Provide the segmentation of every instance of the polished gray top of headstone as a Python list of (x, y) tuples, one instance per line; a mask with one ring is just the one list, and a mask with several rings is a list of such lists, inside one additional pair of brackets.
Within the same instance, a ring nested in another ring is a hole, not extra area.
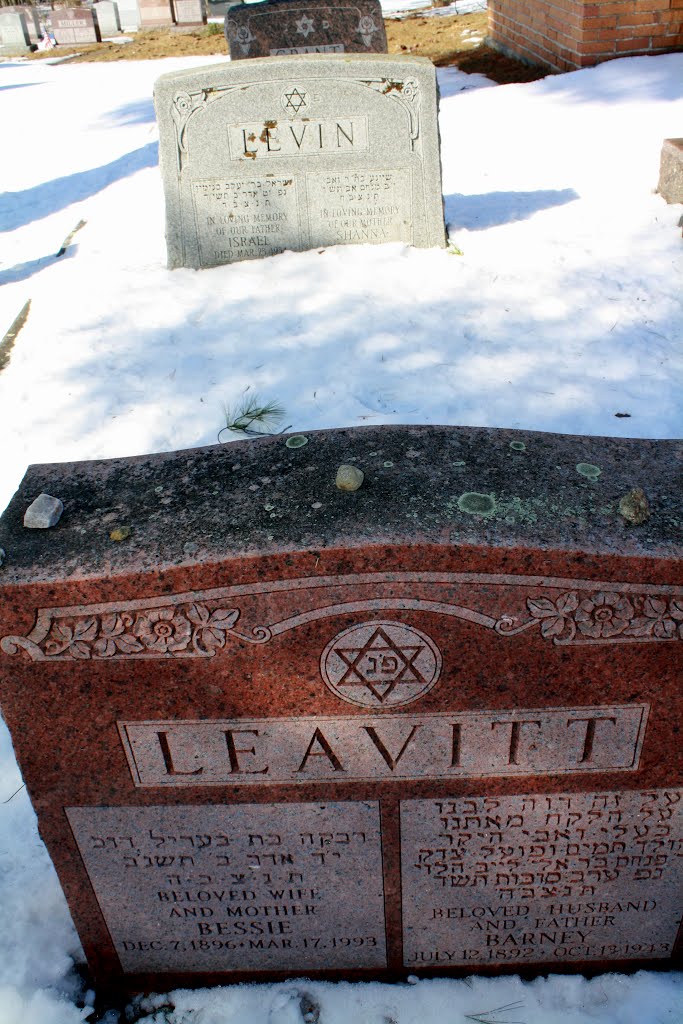
[(437, 117), (438, 95), (434, 65), (424, 58), (377, 55), (315, 55), (266, 58), (215, 65), (163, 75), (154, 86), (160, 133), (160, 154), (166, 199), (168, 266), (211, 267), (235, 261), (338, 244), (401, 241), (421, 247), (445, 246)]

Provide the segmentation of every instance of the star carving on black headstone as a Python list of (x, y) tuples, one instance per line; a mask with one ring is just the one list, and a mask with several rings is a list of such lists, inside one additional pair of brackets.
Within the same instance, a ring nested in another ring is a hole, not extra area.
[(355, 686), (367, 688), (380, 703), (384, 703), (397, 687), (408, 684), (428, 685), (428, 681), (423, 675), (415, 663), (418, 656), (425, 648), (425, 644), (403, 645), (396, 644), (382, 627), (377, 627), (362, 647), (335, 647), (335, 653), (347, 667), (337, 686)]
[(305, 92), (300, 92), (296, 87), (294, 89), (284, 94), (285, 101), (284, 106), (285, 110), (289, 109), (296, 113), (298, 113), (301, 108), (307, 106), (307, 98)]

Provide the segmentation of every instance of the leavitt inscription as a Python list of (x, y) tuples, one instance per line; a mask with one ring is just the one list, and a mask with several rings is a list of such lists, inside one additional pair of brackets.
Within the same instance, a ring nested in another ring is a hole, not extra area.
[(329, 782), (353, 779), (384, 780), (636, 770), (645, 729), (647, 707), (643, 705), (420, 715), (394, 714), (332, 718), (314, 717), (188, 721), (119, 722), (119, 731), (134, 782), (141, 787)]

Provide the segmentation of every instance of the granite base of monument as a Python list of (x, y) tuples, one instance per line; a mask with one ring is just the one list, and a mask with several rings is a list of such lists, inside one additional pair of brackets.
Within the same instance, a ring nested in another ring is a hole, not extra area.
[[(286, 977), (401, 978), (409, 974), (620, 969), (680, 965), (683, 867), (683, 759), (680, 741), (683, 657), (682, 504), (677, 479), (683, 448), (678, 442), (606, 439), (466, 428), (388, 427), (312, 433), (294, 448), (282, 437), (133, 459), (32, 467), (0, 522), (0, 698), (25, 780), (98, 985), (117, 991)], [(26, 530), (23, 513), (41, 491), (63, 500), (63, 517), (51, 530)], [(365, 473), (358, 491), (341, 491), (334, 482), (339, 464), (354, 465)]]

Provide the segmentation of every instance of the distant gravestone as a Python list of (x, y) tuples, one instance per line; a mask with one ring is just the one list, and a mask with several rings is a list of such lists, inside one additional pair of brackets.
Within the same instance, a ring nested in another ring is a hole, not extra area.
[(8, 54), (25, 52), (30, 48), (31, 42), (25, 17), (22, 12), (9, 12), (0, 8), (0, 50)]
[(208, 267), (295, 250), (349, 243), (401, 241), (421, 247), (445, 246), (442, 204), (435, 68), (427, 59), (406, 57), (310, 55), (228, 63), (164, 75), (155, 85), (155, 101), (160, 130), (161, 162), (166, 199), (166, 232), (169, 267)]
[(171, 0), (138, 0), (140, 15), (140, 26), (144, 29), (151, 29), (159, 27), (167, 27), (174, 24), (174, 18), (172, 8)]
[[(326, 431), (126, 459), (31, 467), (0, 522), (0, 701), (43, 836), (68, 898), (96, 983), (114, 992), (273, 979), (288, 974), (364, 979), (479, 971), (594, 971), (681, 966), (683, 894), (683, 750), (680, 743), (683, 642), (681, 443), (469, 428), (396, 426)], [(52, 529), (24, 529), (25, 510), (43, 492), (63, 501), (64, 513)], [(361, 489), (345, 493), (334, 483), (342, 462), (364, 471)]]
[(173, 0), (173, 6), (176, 25), (203, 25), (206, 21), (203, 0)]
[(348, 52), (371, 53), (387, 53), (387, 41), (380, 0), (360, 0), (352, 4), (294, 0), (263, 0), (252, 4), (238, 4), (228, 9), (225, 20), (225, 32), (232, 60), (256, 57)]
[(117, 4), (111, 0), (100, 0), (92, 5), (92, 9), (96, 17), (100, 32), (101, 37), (105, 37), (114, 36), (121, 32), (121, 26)]
[(661, 152), (659, 181), (657, 190), (668, 204), (683, 203), (683, 138), (664, 139)]
[(54, 10), (51, 15), (51, 27), (57, 44), (62, 45), (101, 42), (100, 31), (95, 17), (89, 8), (80, 7), (78, 8), (62, 8)]
[(141, 21), (138, 0), (116, 0), (122, 31), (133, 30), (137, 29), (140, 25)]
[(1, 8), (0, 9), (0, 14), (10, 13), (20, 13), (24, 15), (28, 32), (30, 43), (37, 43), (42, 37), (42, 32), (40, 24), (40, 19), (38, 10), (34, 7), (29, 5), (15, 5)]

